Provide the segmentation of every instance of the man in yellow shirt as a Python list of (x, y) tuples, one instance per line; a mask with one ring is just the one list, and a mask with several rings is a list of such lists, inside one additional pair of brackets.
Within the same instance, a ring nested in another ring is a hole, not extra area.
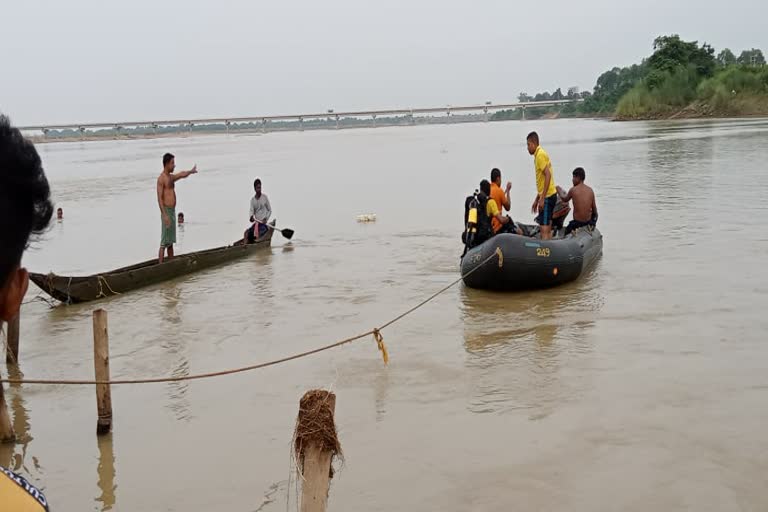
[(537, 194), (532, 205), (532, 213), (538, 213), (536, 221), (540, 225), (541, 239), (544, 240), (552, 239), (552, 217), (557, 201), (557, 191), (549, 156), (539, 144), (539, 135), (535, 132), (530, 132), (527, 137), (527, 147), (528, 151), (534, 158), (537, 189)]

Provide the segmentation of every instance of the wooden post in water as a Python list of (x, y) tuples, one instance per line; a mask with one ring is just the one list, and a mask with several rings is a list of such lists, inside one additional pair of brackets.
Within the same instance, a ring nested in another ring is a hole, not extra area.
[(3, 384), (0, 383), (0, 443), (10, 443), (15, 441), (15, 435), (12, 423), (8, 411), (8, 409), (4, 394)]
[[(107, 312), (102, 309), (93, 311), (94, 353), (95, 381), (110, 381)], [(112, 421), (111, 389), (109, 384), (96, 384), (96, 391), (98, 418), (97, 423), (97, 435), (103, 435), (111, 431)]]
[(341, 455), (341, 448), (336, 433), (334, 418), (336, 397), (334, 393), (322, 390), (310, 390), (300, 399), (300, 407), (294, 439), (294, 446), (298, 468), (302, 475), (302, 488), (300, 512), (326, 512), (330, 481), (333, 475), (332, 462), (334, 457)]
[(14, 364), (18, 362), (19, 352), (20, 317), (20, 311), (12, 320), (8, 322), (7, 329), (7, 345), (6, 362), (9, 364)]

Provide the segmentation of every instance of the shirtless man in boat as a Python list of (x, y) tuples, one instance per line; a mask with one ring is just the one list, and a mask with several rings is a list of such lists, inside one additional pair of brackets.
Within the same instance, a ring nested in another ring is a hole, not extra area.
[(176, 243), (176, 220), (175, 209), (177, 201), (175, 190), (175, 182), (198, 172), (196, 165), (190, 170), (181, 172), (174, 174), (175, 166), (175, 158), (173, 154), (167, 153), (163, 156), (163, 171), (157, 181), (157, 193), (158, 203), (161, 214), (161, 241), (158, 256), (159, 263), (163, 263), (166, 250), (169, 259), (174, 256), (173, 244)]
[(573, 202), (573, 220), (570, 221), (565, 231), (566, 236), (576, 229), (587, 226), (596, 224), (598, 216), (594, 192), (592, 188), (585, 184), (585, 172), (583, 168), (579, 167), (573, 170), (573, 187), (566, 193), (561, 187), (557, 186), (557, 192), (561, 200), (565, 203), (572, 200)]

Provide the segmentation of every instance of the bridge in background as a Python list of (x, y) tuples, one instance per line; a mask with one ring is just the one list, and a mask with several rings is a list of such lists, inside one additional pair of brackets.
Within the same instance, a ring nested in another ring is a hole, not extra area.
[(522, 109), (522, 119), (525, 119), (525, 108), (549, 107), (581, 102), (581, 99), (559, 100), (494, 104), (490, 102), (480, 105), (475, 105), (379, 110), (369, 110), (338, 112), (331, 110), (321, 113), (242, 117), (221, 117), (217, 118), (108, 122), (23, 126), (18, 129), (27, 132), (41, 132), (44, 136), (54, 130), (75, 130), (85, 137), (88, 131), (103, 129), (112, 129), (118, 134), (126, 128), (148, 128), (157, 133), (157, 129), (163, 127), (178, 127), (179, 131), (192, 129), (195, 125), (222, 125), (227, 132), (230, 127), (245, 124), (259, 126), (264, 133), (269, 131), (270, 123), (279, 122), (296, 122), (299, 130), (303, 129), (304, 121), (323, 120), (331, 122), (335, 121), (335, 127), (339, 128), (343, 119), (372, 119), (374, 127), (378, 117), (403, 117), (415, 124), (415, 116), (432, 116), (444, 114), (448, 118), (456, 114), (483, 114), (486, 122), (489, 118), (489, 113), (505, 110)]

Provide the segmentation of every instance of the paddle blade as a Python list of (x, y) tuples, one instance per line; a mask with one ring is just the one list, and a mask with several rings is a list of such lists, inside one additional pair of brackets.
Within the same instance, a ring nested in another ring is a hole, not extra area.
[(286, 228), (281, 230), (281, 233), (285, 238), (290, 240), (293, 236), (294, 234), (294, 230)]

